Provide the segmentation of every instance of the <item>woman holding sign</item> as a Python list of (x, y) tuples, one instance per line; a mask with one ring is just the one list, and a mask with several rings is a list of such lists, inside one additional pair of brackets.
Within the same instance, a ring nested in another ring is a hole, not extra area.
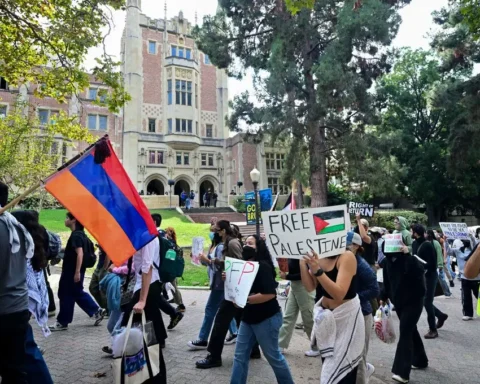
[[(356, 384), (358, 367), (362, 359), (365, 343), (365, 327), (359, 298), (357, 294), (356, 282), (357, 278), (357, 261), (353, 252), (347, 250), (339, 256), (328, 257), (320, 259), (316, 252), (307, 254), (301, 262), (302, 281), (308, 291), (312, 290), (319, 286), (323, 297), (317, 302), (314, 308), (314, 325), (312, 341), (316, 343), (322, 357), (323, 362), (320, 383), (345, 384)], [(353, 232), (348, 233), (353, 238)]]
[(246, 244), (243, 249), (243, 260), (255, 261), (259, 263), (259, 268), (244, 309), (241, 323), (238, 334), (231, 379), (230, 384), (243, 384), (247, 382), (249, 361), (252, 349), (257, 340), (267, 360), (272, 368), (279, 384), (294, 384), (289, 367), (279, 348), (279, 331), (282, 324), (282, 314), (276, 296), (276, 290), (275, 271), (270, 254), (264, 241), (256, 236), (251, 236), (246, 239)]

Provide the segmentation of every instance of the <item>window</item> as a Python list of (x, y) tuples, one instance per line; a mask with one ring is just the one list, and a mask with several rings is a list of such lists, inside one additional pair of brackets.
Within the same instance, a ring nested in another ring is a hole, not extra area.
[(272, 193), (275, 194), (279, 193), (282, 194), (288, 194), (289, 191), (287, 186), (280, 184), (280, 179), (278, 178), (268, 178), (268, 188), (270, 188), (272, 189)]
[(190, 61), (191, 57), (191, 49), (186, 49), (186, 59), (189, 59)]
[(192, 104), (192, 83), (188, 81), (178, 80), (176, 80), (176, 104), (179, 105), (186, 105), (191, 106)]
[(106, 102), (107, 92), (105, 89), (100, 89), (98, 95), (99, 93), (99, 100), (101, 103), (105, 103)]
[(267, 153), (266, 156), (266, 169), (269, 170), (281, 170), (284, 168), (285, 156), (286, 155), (282, 154)]
[(194, 133), (198, 136), (199, 131), (198, 128), (198, 120), (196, 123), (196, 133)]
[[(176, 164), (179, 165), (189, 165), (189, 152), (176, 152)], [(182, 161), (183, 159), (183, 163)]]
[(156, 42), (154, 41), (149, 41), (148, 46), (148, 53), (151, 54), (156, 54)]
[(57, 155), (58, 153), (59, 148), (58, 147), (58, 143), (57, 141), (53, 141), (51, 145), (50, 152), (51, 155)]
[(172, 45), (171, 48), (171, 56), (177, 56), (177, 47)]
[(172, 124), (172, 119), (167, 119), (168, 129), (168, 133), (172, 133), (173, 125), (172, 127), (173, 122)]
[(67, 144), (68, 143), (64, 142), (62, 144), (62, 164), (67, 162)]
[(89, 88), (88, 95), (88, 99), (91, 100), (96, 100), (98, 95), (98, 88)]
[(195, 108), (198, 108), (198, 84), (195, 84)]
[(214, 154), (212, 153), (202, 153), (201, 156), (201, 166), (205, 166), (212, 167), (214, 166)]
[(7, 114), (7, 106), (5, 105), (0, 105), (0, 118), (5, 118)]
[(213, 136), (213, 126), (211, 124), (207, 124), (206, 127), (206, 137), (212, 138)]
[(184, 48), (182, 47), (178, 47), (178, 57), (179, 57), (183, 58), (184, 56)]
[(107, 129), (107, 116), (103, 115), (89, 114), (88, 116), (87, 125), (88, 129), (93, 130), (102, 130), (106, 131)]
[(164, 163), (164, 151), (149, 150), (148, 161), (148, 163), (151, 164), (156, 164), (163, 165)]
[(168, 105), (171, 105), (173, 102), (172, 85), (172, 80), (167, 80), (167, 89)]
[(192, 120), (180, 119), (176, 119), (176, 132), (189, 133), (191, 134), (192, 132)]
[(3, 90), (8, 90), (8, 84), (6, 80), (2, 77), (0, 77), (0, 89)]
[(204, 54), (204, 62), (206, 65), (210, 65), (211, 63), (208, 55)]
[(148, 121), (148, 132), (153, 133), (155, 133), (156, 129), (156, 123), (155, 119), (151, 118), (149, 118)]
[(58, 110), (40, 109), (38, 110), (38, 114), (39, 120), (41, 125), (54, 124), (57, 116), (58, 116), (59, 112)]

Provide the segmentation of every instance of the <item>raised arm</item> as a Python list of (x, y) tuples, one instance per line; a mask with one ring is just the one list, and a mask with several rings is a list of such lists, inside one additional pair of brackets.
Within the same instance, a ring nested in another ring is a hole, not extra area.
[(469, 279), (472, 279), (476, 277), (480, 274), (480, 247), (478, 246), (477, 246), (465, 265), (464, 272), (465, 277)]
[(368, 244), (371, 244), (372, 240), (370, 236), (368, 234), (365, 228), (361, 222), (361, 218), (360, 214), (356, 214), (356, 217), (357, 225), (359, 229), (359, 234), (362, 239), (362, 241)]

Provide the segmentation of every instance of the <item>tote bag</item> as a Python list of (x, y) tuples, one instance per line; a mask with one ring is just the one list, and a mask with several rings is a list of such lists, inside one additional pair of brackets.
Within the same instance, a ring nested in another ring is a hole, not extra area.
[[(159, 362), (160, 350), (160, 346), (158, 343), (151, 346), (147, 346), (145, 329), (146, 323), (145, 314), (143, 311), (142, 314), (143, 348), (139, 350), (136, 354), (128, 356), (124, 354), (120, 357), (114, 359), (112, 364), (114, 380), (114, 384), (138, 384), (149, 383), (160, 371)], [(134, 312), (132, 311), (125, 331), (126, 333), (123, 351), (125, 351), (131, 329)]]

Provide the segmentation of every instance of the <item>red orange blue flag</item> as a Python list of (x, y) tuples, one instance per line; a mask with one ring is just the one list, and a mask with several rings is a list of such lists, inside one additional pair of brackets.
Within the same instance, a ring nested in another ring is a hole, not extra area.
[(149, 212), (115, 153), (108, 139), (103, 138), (97, 144), (77, 159), (45, 180), (45, 187), (86, 229), (97, 241), (115, 265), (120, 265), (157, 236), (158, 232)]

